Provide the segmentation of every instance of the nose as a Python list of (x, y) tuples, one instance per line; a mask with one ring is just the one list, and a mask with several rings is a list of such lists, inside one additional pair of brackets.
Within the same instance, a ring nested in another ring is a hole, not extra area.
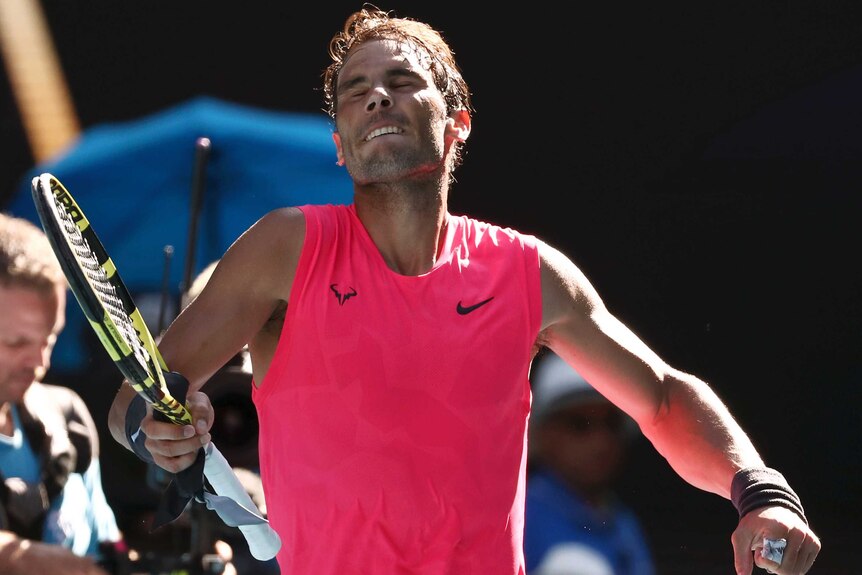
[(366, 112), (373, 112), (379, 109), (384, 109), (390, 107), (392, 104), (392, 99), (386, 90), (381, 87), (377, 87), (370, 91), (366, 107)]

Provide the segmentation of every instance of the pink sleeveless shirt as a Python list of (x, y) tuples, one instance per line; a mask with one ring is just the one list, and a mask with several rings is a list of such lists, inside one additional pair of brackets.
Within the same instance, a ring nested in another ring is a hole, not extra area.
[(389, 269), (351, 206), (301, 206), (306, 219), (306, 236), (289, 300), (284, 328), (268, 373), (253, 396), (260, 422), (260, 463), (269, 519), (284, 543), (277, 558), (283, 575), (516, 575), (525, 573), (522, 546), (527, 426), (530, 401), (528, 374), (532, 348), (540, 328), (541, 310), (539, 258), (534, 237), (460, 216), (450, 216), (443, 249), (434, 269), (420, 276), (402, 276)]

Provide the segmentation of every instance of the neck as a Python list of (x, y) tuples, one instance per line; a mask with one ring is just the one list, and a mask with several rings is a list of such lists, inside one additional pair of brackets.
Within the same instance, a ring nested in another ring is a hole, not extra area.
[(8, 436), (12, 436), (14, 432), (14, 419), (12, 413), (12, 404), (9, 402), (4, 402), (0, 407), (0, 434)]
[(423, 190), (414, 186), (409, 189), (379, 185), (371, 188), (365, 187), (355, 189), (354, 202), (357, 214), (390, 269), (402, 275), (420, 275), (431, 270), (439, 257), (445, 238), (447, 215), (446, 190), (434, 189)]

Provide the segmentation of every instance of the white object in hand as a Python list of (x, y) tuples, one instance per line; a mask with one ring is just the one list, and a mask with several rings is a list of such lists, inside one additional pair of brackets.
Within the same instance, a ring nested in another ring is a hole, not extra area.
[(771, 539), (764, 537), (763, 541), (763, 545), (760, 552), (762, 557), (780, 565), (782, 563), (784, 550), (787, 544), (787, 539)]

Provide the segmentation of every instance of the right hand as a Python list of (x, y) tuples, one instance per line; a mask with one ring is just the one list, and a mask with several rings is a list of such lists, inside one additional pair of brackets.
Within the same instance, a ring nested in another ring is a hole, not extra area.
[(214, 420), (214, 410), (208, 396), (204, 392), (189, 392), (186, 398), (186, 406), (192, 417), (194, 425), (178, 425), (169, 422), (159, 421), (153, 418), (152, 408), (148, 406), (148, 414), (141, 423), (141, 429), (147, 435), (146, 446), (152, 455), (156, 465), (172, 473), (177, 473), (191, 466), (195, 461), (199, 450), (211, 441), (210, 429)]
[(110, 575), (100, 567), (90, 558), (77, 556), (68, 549), (59, 545), (29, 541), (22, 541), (21, 546), (12, 559), (2, 570), (6, 575)]

